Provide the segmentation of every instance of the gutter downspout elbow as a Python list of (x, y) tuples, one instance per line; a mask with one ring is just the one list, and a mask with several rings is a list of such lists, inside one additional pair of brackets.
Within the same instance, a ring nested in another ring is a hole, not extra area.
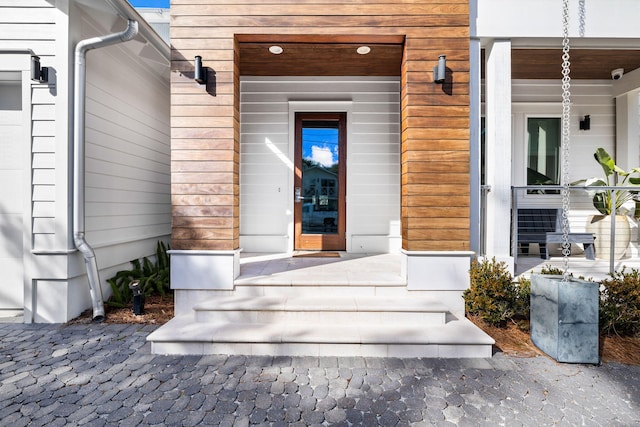
[(85, 115), (86, 67), (85, 60), (87, 51), (98, 48), (128, 41), (134, 38), (138, 32), (138, 22), (134, 20), (128, 20), (127, 28), (122, 32), (86, 39), (78, 42), (75, 49), (73, 86), (74, 90), (73, 103), (73, 183), (73, 239), (75, 247), (81, 252), (84, 258), (90, 290), (93, 309), (93, 322), (104, 322), (105, 316), (104, 305), (95, 252), (85, 239), (85, 211), (84, 207), (85, 201), (84, 195), (85, 185)]

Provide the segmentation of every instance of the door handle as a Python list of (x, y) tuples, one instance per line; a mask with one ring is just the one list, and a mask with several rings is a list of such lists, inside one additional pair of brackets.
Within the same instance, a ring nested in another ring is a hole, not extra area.
[(295, 196), (294, 194), (295, 203), (301, 203), (304, 199), (304, 198), (301, 194), (301, 187), (295, 187)]

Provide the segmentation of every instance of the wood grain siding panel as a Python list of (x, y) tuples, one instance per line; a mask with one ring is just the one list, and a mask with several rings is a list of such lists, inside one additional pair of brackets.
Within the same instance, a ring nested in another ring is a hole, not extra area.
[[(402, 133), (401, 146), (393, 148), (389, 144), (353, 146), (361, 151), (357, 157), (396, 177), (397, 185), (417, 185), (416, 192), (393, 196), (401, 206), (403, 231), (403, 246), (407, 250), (451, 250), (468, 248), (469, 122), (469, 8), (467, 0), (351, 0), (283, 0), (266, 3), (258, 0), (172, 0), (172, 156), (172, 191), (176, 201), (227, 203), (227, 199), (206, 198), (210, 186), (226, 185), (238, 200), (232, 205), (173, 205), (173, 246), (178, 249), (236, 249), (240, 218), (238, 176), (242, 166), (243, 233), (263, 232), (274, 224), (259, 225), (259, 207), (281, 206), (285, 189), (269, 197), (259, 197), (259, 186), (275, 190), (283, 173), (273, 159), (274, 153), (265, 151), (265, 137), (277, 150), (287, 149), (282, 134), (287, 132), (286, 101), (281, 95), (291, 92), (275, 84), (267, 91), (272, 99), (260, 102), (260, 96), (240, 87), (240, 76), (401, 76), (401, 98), (396, 100), (396, 121), (389, 135)], [(202, 55), (204, 64), (216, 72), (215, 97), (189, 79), (193, 72), (193, 56)], [(370, 44), (375, 51), (377, 42), (387, 59), (338, 60), (354, 50), (353, 44)], [(447, 54), (451, 80), (444, 86), (432, 84), (432, 69), (440, 54)], [(313, 93), (313, 85), (303, 92), (313, 99), (344, 99), (345, 90), (339, 81), (328, 91)], [(369, 121), (372, 112), (363, 111), (357, 118), (363, 129), (371, 128), (370, 134), (384, 134), (384, 125)], [(446, 221), (427, 222), (425, 218), (446, 218), (445, 211), (452, 215), (449, 220), (460, 233), (439, 235), (436, 231), (446, 230)], [(266, 48), (272, 43), (289, 44), (281, 57), (269, 55)], [(356, 207), (352, 215), (364, 215), (373, 208), (365, 203), (359, 211), (357, 194), (352, 194), (349, 203)], [(190, 217), (232, 218), (233, 222), (188, 221)], [(240, 99), (242, 94), (243, 151), (239, 151)], [(442, 186), (443, 198), (433, 197), (426, 184)], [(266, 170), (258, 181), (252, 180), (250, 170)], [(297, 60), (286, 57), (287, 52), (294, 52), (295, 43), (300, 55)], [(448, 195), (455, 204), (451, 209), (443, 205)], [(350, 171), (366, 170), (366, 164), (357, 164)], [(370, 188), (363, 184), (359, 189), (365, 196)], [(189, 188), (189, 184), (203, 186), (201, 190)], [(201, 197), (185, 200), (185, 195)], [(378, 200), (394, 200), (390, 195)], [(280, 213), (281, 220), (286, 222), (285, 213)], [(314, 44), (323, 48), (310, 49)]]
[[(431, 39), (407, 37), (403, 66), (402, 121), (402, 226), (403, 248), (409, 250), (469, 250), (469, 75), (468, 40), (465, 28), (460, 28), (460, 37), (441, 39), (433, 43)], [(432, 71), (440, 54), (447, 55), (447, 79), (444, 84), (432, 83)]]

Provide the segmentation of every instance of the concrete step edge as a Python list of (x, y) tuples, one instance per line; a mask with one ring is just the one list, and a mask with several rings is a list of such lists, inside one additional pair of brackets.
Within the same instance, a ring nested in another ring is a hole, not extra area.
[(344, 296), (330, 297), (240, 296), (221, 296), (211, 298), (193, 307), (193, 311), (294, 311), (303, 312), (307, 311), (338, 312), (411, 312), (430, 313), (447, 312), (448, 308), (442, 304), (425, 298), (401, 297), (348, 297)]
[(464, 318), (450, 321), (443, 325), (427, 326), (418, 325), (350, 324), (322, 325), (300, 322), (277, 322), (272, 324), (258, 323), (196, 323), (192, 316), (176, 317), (149, 335), (147, 340), (153, 342), (201, 342), (208, 343), (215, 342), (238, 343), (341, 343), (364, 344), (404, 344), (425, 345), (436, 344), (459, 345), (493, 345), (495, 341), (471, 322)]

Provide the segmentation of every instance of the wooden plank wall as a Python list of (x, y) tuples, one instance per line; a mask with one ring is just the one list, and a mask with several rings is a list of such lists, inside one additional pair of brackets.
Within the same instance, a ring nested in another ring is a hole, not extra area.
[[(280, 0), (267, 3), (259, 0), (171, 0), (172, 76), (172, 176), (173, 248), (231, 250), (239, 247), (239, 138), (238, 134), (239, 100), (238, 48), (234, 36), (244, 34), (350, 36), (404, 35), (406, 40), (402, 70), (402, 206), (403, 248), (407, 250), (467, 250), (469, 244), (469, 0)], [(202, 55), (204, 63), (216, 71), (215, 97), (191, 80), (194, 55)], [(432, 71), (440, 54), (447, 54), (448, 81), (444, 86), (432, 83)]]

